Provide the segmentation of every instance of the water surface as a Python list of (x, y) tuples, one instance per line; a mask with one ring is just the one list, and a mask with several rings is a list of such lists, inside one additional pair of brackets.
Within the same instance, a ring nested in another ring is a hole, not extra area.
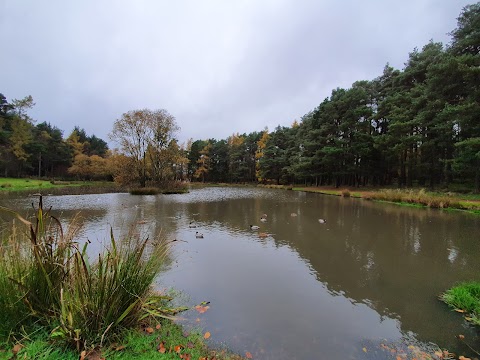
[[(428, 347), (429, 341), (465, 354), (454, 335), (462, 333), (474, 341), (476, 334), (462, 318), (437, 299), (439, 294), (461, 280), (477, 279), (480, 272), (480, 218), (470, 214), (423, 209), (308, 193), (269, 189), (243, 188), (204, 188), (181, 195), (134, 196), (127, 194), (113, 194), (45, 197), (45, 204), (67, 221), (80, 211), (85, 223), (80, 236), (83, 242), (88, 238), (95, 245), (90, 251), (102, 251), (111, 225), (117, 234), (128, 232), (129, 224), (141, 221), (139, 233), (159, 233), (171, 240), (177, 239), (173, 254), (174, 261), (158, 281), (159, 288), (173, 287), (189, 295), (182, 300), (191, 305), (210, 300), (210, 309), (202, 315), (190, 310), (185, 315), (185, 323), (210, 331), (212, 340), (242, 354), (248, 351), (257, 359), (297, 359), (358, 358), (379, 359), (395, 357), (380, 344), (405, 348), (411, 344)], [(35, 198), (0, 199), (2, 205), (26, 211)], [(259, 225), (261, 230), (251, 231), (249, 224)], [(204, 239), (195, 238), (195, 231), (203, 232)], [(259, 222), (263, 214), (267, 214), (267, 223)], [(192, 220), (198, 228), (188, 227)], [(267, 233), (267, 238), (260, 237), (258, 233)]]

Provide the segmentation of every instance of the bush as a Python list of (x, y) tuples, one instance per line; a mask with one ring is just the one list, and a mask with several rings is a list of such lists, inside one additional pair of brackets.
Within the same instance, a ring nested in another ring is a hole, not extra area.
[(477, 325), (480, 325), (480, 282), (464, 282), (448, 290), (440, 296), (440, 299), (454, 309), (460, 309), (469, 314), (468, 320)]
[(3, 188), (8, 188), (12, 187), (12, 184), (8, 183), (2, 183), (0, 187)]
[(188, 183), (180, 181), (165, 181), (162, 185), (162, 193), (165, 194), (175, 194), (188, 193), (189, 191), (189, 187)]
[(345, 189), (341, 190), (341, 196), (344, 197), (350, 197), (351, 195), (350, 191), (348, 189)]
[[(2, 309), (0, 316), (0, 330), (3, 335), (17, 331), (36, 322), (48, 328), (53, 337), (74, 346), (78, 350), (104, 344), (115, 338), (123, 329), (134, 327), (148, 317), (170, 317), (182, 309), (169, 309), (165, 304), (167, 298), (153, 292), (152, 283), (162, 269), (168, 253), (168, 244), (157, 239), (154, 245), (136, 235), (133, 230), (122, 240), (116, 241), (111, 230), (110, 247), (105, 253), (100, 255), (95, 263), (91, 263), (87, 254), (88, 243), (81, 250), (74, 238), (79, 228), (73, 222), (65, 233), (59, 220), (43, 211), (41, 196), (35, 220), (32, 223), (10, 210), (1, 208), (13, 214), (29, 228), (29, 232), (21, 233), (14, 228), (11, 237), (0, 246), (0, 305)], [(22, 234), (28, 234), (28, 238), (22, 238)]]
[(154, 187), (146, 187), (142, 188), (135, 188), (130, 190), (129, 193), (132, 195), (156, 195), (160, 193), (160, 191), (158, 188)]

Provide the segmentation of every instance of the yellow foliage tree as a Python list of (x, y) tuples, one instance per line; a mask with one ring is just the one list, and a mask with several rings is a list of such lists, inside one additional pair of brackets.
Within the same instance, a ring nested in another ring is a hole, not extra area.
[(212, 144), (209, 142), (200, 152), (200, 157), (197, 162), (198, 166), (198, 167), (194, 175), (197, 179), (201, 177), (203, 183), (205, 180), (205, 175), (209, 172), (210, 168), (210, 152), (212, 148)]
[(264, 155), (264, 151), (266, 147), (269, 136), (268, 128), (265, 128), (260, 139), (257, 143), (257, 150), (255, 154), (256, 164), (255, 163), (257, 181), (261, 182), (263, 180), (260, 175), (260, 160)]

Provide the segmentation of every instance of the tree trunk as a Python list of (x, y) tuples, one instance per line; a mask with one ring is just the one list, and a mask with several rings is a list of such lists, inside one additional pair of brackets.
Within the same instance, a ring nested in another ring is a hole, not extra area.
[(480, 166), (477, 166), (475, 174), (475, 193), (479, 193), (480, 191)]
[(41, 155), (42, 155), (40, 151), (38, 159), (38, 176), (40, 179), (41, 175), (41, 166), (42, 160)]

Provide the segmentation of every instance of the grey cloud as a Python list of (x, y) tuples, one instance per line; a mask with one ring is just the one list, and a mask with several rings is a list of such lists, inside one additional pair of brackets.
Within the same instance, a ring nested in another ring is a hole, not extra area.
[(37, 104), (32, 114), (38, 121), (50, 121), (68, 134), (76, 124), (105, 139), (114, 122), (122, 113), (135, 108), (165, 108), (176, 117), (181, 129), (179, 139), (225, 138), (235, 132), (261, 131), (267, 125), (271, 130), (277, 125), (288, 125), (319, 104), (335, 87), (349, 87), (354, 81), (378, 77), (387, 62), (400, 69), (415, 46), (421, 48), (430, 40), (448, 42), (447, 33), (456, 27), (456, 18), (467, 1), (410, 0), (400, 1), (370, 0), (366, 1), (302, 0), (224, 2), (220, 1), (99, 1), (67, 2), (58, 0), (47, 2), (4, 0), (0, 2), (0, 29), (7, 54), (0, 57), (1, 91), (10, 99), (32, 94)]

